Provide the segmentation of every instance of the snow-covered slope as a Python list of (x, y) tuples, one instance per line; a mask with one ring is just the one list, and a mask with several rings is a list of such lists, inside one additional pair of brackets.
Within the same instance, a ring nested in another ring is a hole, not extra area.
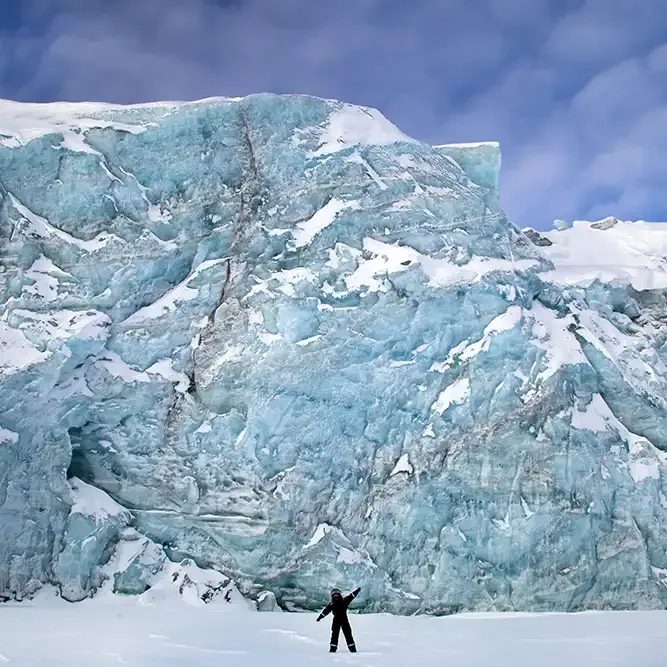
[(662, 290), (667, 288), (667, 223), (623, 222), (611, 217), (595, 222), (575, 221), (571, 228), (539, 233), (529, 230), (545, 255), (554, 265), (554, 269), (543, 274), (546, 280), (566, 285), (589, 285), (596, 280), (603, 283), (629, 283), (636, 291)]
[[(361, 608), (410, 612), (664, 607), (667, 597), (665, 462), (667, 425), (664, 302), (657, 245), (643, 246), (634, 234), (588, 227), (540, 236), (510, 226), (498, 204), (499, 149), (495, 143), (430, 147), (407, 137), (376, 111), (309, 97), (260, 95), (241, 99), (136, 106), (0, 104), (0, 594), (21, 597), (50, 581), (71, 601), (110, 587), (118, 594), (157, 592), (174, 567), (194, 567), (236, 583), (243, 594), (271, 607), (273, 593), (285, 608), (317, 608), (331, 587), (362, 585)], [(582, 271), (576, 233), (595, 237), (600, 231), (620, 260), (596, 281)], [(652, 255), (652, 273), (641, 273), (641, 255)], [(212, 574), (198, 574), (210, 589)]]

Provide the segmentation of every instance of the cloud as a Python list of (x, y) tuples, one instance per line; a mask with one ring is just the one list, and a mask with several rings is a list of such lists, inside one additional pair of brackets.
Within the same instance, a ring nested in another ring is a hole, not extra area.
[[(495, 84), (471, 97), (440, 128), (441, 133), (471, 141), (481, 129), (481, 138), (499, 138), (504, 155), (500, 197), (510, 217), (520, 224), (547, 228), (555, 217), (569, 219), (596, 218), (612, 214), (629, 219), (664, 219), (667, 214), (667, 198), (662, 194), (667, 177), (664, 154), (667, 131), (667, 46), (659, 43), (654, 26), (659, 4), (649, 0), (631, 21), (629, 13), (635, 5), (624, 0), (606, 0), (602, 2), (588, 2), (557, 20), (539, 52), (500, 72)], [(575, 45), (593, 26), (601, 28), (595, 44)], [(667, 43), (667, 34), (659, 36)]]
[(604, 65), (623, 60), (634, 55), (643, 48), (664, 36), (665, 6), (663, 0), (585, 0), (580, 6), (562, 16), (555, 24), (545, 47), (545, 54), (554, 59), (568, 62), (586, 69), (592, 65)]
[(554, 217), (577, 218), (613, 213), (627, 217), (667, 216), (667, 203), (662, 193), (665, 174), (663, 136), (667, 136), (667, 31), (664, 27), (664, 0), (451, 0), (422, 0), (408, 4), (399, 0), (279, 0), (22, 0), (0, 27), (0, 96), (35, 101), (57, 99), (132, 102), (162, 99), (193, 99), (215, 95), (236, 96), (260, 91), (309, 93), (377, 107), (407, 133), (430, 142), (499, 139), (504, 152), (501, 197), (510, 217), (521, 225), (549, 226)]
[[(507, 193), (507, 207), (519, 211), (519, 218), (545, 225), (545, 212), (551, 217), (578, 218), (597, 218), (610, 215), (631, 219), (641, 218), (652, 219), (663, 217), (667, 211), (667, 200), (662, 193), (667, 177), (667, 165), (663, 157), (667, 148), (667, 70), (655, 69), (655, 61), (665, 47), (660, 47), (661, 51), (655, 51), (643, 58), (633, 58), (611, 67), (592, 78), (561, 111), (541, 124), (536, 134), (512, 163), (508, 176), (512, 181)], [(535, 174), (540, 154), (549, 165), (560, 164), (558, 170), (548, 169), (543, 178)], [(536, 188), (542, 195), (522, 199), (528, 187)]]

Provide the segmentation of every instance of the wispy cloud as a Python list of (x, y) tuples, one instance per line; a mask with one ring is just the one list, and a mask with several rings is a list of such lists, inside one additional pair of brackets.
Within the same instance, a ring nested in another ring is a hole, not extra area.
[(378, 107), (407, 133), (430, 142), (499, 139), (503, 146), (502, 198), (510, 217), (522, 225), (549, 226), (553, 218), (596, 217), (609, 214), (652, 219), (667, 217), (665, 146), (667, 142), (667, 31), (665, 0), (419, 0), (408, 4), (399, 0), (279, 0), (23, 0), (5, 15), (0, 30), (0, 96), (36, 101), (94, 99), (123, 102), (245, 94), (262, 91), (310, 93)]

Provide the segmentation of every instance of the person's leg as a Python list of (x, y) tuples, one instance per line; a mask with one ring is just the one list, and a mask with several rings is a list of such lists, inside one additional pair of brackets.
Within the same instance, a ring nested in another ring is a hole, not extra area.
[(350, 624), (348, 619), (346, 618), (341, 622), (341, 626), (347, 643), (348, 648), (350, 652), (357, 652), (357, 651)]
[(337, 618), (334, 617), (332, 624), (331, 638), (330, 643), (330, 652), (336, 652), (338, 644), (338, 640), (341, 627), (340, 622)]

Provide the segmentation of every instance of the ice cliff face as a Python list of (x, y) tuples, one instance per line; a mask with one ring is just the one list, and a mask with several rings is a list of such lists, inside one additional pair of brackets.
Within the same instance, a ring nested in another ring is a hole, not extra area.
[(119, 594), (148, 594), (174, 567), (209, 568), (206, 596), (233, 581), (260, 605), (317, 608), (331, 586), (364, 586), (360, 600), (365, 609), (443, 613), (464, 609), (559, 609), (663, 607), (667, 601), (666, 450), (667, 233), (662, 226), (605, 222), (552, 233), (520, 232), (509, 224), (497, 202), (499, 151), (496, 144), (433, 147), (411, 140), (375, 111), (314, 98), (261, 95), (242, 99), (133, 106), (0, 104), (0, 594), (22, 596), (51, 581), (70, 600), (82, 599), (106, 582)]

